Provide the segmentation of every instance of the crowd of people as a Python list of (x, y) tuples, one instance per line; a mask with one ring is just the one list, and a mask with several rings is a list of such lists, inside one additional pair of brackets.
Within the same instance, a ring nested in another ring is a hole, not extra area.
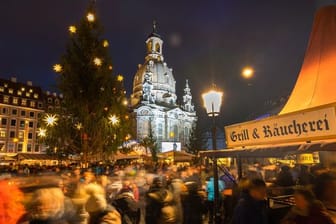
[[(247, 172), (245, 177), (237, 180), (236, 175), (225, 168), (220, 168), (218, 184), (219, 192), (219, 201), (216, 212), (214, 211), (215, 193), (213, 173), (205, 167), (197, 166), (180, 167), (164, 164), (154, 167), (135, 164), (124, 166), (112, 166), (93, 164), (86, 169), (75, 165), (54, 167), (38, 166), (0, 166), (0, 223), (27, 224), (41, 223), (50, 224), (139, 224), (201, 224), (205, 223), (260, 224), (280, 223), (285, 224), (331, 224), (336, 223), (336, 177), (333, 171), (325, 169), (310, 169), (306, 166), (290, 168), (283, 165), (274, 177), (272, 184), (265, 182), (265, 174), (259, 166), (253, 175)], [(266, 199), (269, 193), (270, 185), (286, 189), (285, 193), (293, 195), (295, 203), (282, 218), (276, 222), (272, 219), (269, 204)]]

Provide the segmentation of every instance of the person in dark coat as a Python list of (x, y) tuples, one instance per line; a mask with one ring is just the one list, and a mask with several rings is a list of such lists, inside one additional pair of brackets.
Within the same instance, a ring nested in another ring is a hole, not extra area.
[(198, 184), (194, 182), (187, 182), (186, 185), (188, 189), (188, 193), (184, 196), (182, 201), (183, 209), (183, 215), (184, 213), (183, 220), (183, 224), (202, 224), (203, 222), (202, 218), (203, 216), (206, 212), (207, 211), (204, 198), (198, 193)]
[(295, 204), (290, 211), (285, 217), (280, 224), (334, 224), (334, 223), (323, 206), (321, 202), (316, 200), (315, 197), (311, 191), (305, 188), (297, 188), (294, 193)]
[(246, 188), (242, 193), (237, 205), (234, 211), (233, 220), (232, 224), (268, 224), (266, 201), (265, 202), (266, 194), (266, 185), (264, 181), (260, 179), (254, 179), (248, 181)]
[(280, 171), (276, 178), (276, 185), (283, 187), (287, 187), (295, 185), (293, 178), (293, 177), (288, 166), (282, 166)]

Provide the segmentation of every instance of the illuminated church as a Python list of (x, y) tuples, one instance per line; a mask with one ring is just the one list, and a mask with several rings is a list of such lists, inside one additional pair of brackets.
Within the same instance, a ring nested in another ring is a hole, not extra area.
[(177, 144), (183, 148), (188, 142), (191, 130), (197, 119), (196, 114), (192, 100), (192, 96), (188, 81), (186, 80), (183, 96), (181, 100), (182, 104), (177, 104), (176, 83), (172, 69), (168, 67), (167, 63), (165, 62), (162, 50), (163, 42), (162, 38), (156, 33), (156, 25), (153, 23), (153, 31), (146, 40), (146, 45), (147, 53), (145, 57), (145, 62), (141, 65), (139, 65), (133, 81), (133, 92), (131, 96), (131, 103), (136, 126), (136, 131), (137, 139), (140, 141), (152, 132), (158, 143), (160, 150), (163, 142), (167, 142), (174, 143), (174, 149)]

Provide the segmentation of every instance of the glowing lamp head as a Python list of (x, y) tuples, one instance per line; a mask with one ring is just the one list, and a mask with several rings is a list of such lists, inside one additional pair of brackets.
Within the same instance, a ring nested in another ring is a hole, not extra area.
[(113, 125), (116, 125), (120, 122), (118, 117), (115, 115), (111, 115), (107, 118), (109, 119), (109, 123)]
[(89, 22), (94, 22), (95, 20), (95, 15), (94, 14), (89, 12), (86, 17)]
[(254, 72), (253, 68), (249, 67), (245, 67), (247, 68), (244, 68), (242, 72), (242, 76), (247, 79), (252, 78), (252, 77), (254, 73)]
[(210, 116), (217, 116), (219, 115), (222, 101), (223, 92), (218, 91), (214, 89), (211, 90), (203, 94), (202, 95), (203, 100), (204, 102), (204, 106), (206, 109), (207, 114)]
[(78, 130), (81, 130), (83, 127), (81, 123), (79, 122), (75, 124), (75, 128)]
[(71, 25), (73, 26), (69, 26), (69, 29), (68, 29), (70, 33), (76, 33), (77, 30), (75, 26)]
[(96, 66), (101, 66), (102, 64), (102, 60), (100, 58), (96, 57), (95, 57), (93, 61)]
[(60, 64), (56, 64), (53, 66), (53, 70), (58, 73), (62, 72), (62, 66)]

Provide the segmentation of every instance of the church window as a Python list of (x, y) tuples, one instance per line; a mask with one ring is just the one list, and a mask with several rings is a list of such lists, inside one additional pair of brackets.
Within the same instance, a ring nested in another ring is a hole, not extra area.
[(149, 41), (147, 45), (147, 49), (149, 53), (150, 52), (152, 51), (152, 41)]
[(156, 43), (155, 47), (155, 51), (160, 53), (161, 52), (160, 48), (160, 44), (158, 43)]

